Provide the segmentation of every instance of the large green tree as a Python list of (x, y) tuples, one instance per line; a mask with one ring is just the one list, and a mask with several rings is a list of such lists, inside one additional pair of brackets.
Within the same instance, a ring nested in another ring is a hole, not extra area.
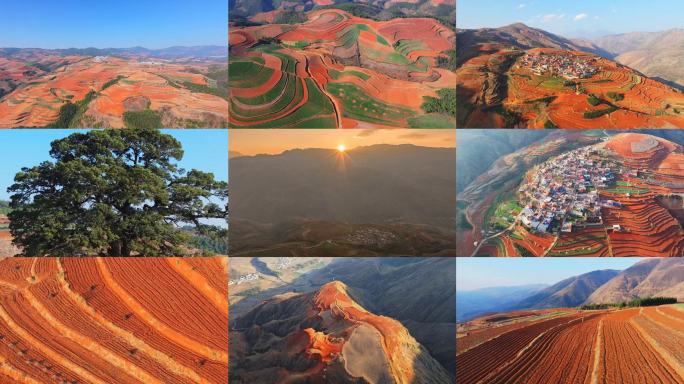
[(227, 217), (227, 182), (216, 181), (213, 174), (195, 170), (186, 171), (176, 166), (184, 153), (180, 142), (172, 136), (153, 129), (96, 130), (76, 134), (51, 142), (50, 156), (54, 159), (30, 168), (23, 168), (15, 177), (15, 183), (7, 189), (11, 196), (10, 228), (15, 244), (21, 247), (26, 256), (81, 256), (90, 255), (126, 256), (137, 255), (154, 256), (171, 255), (176, 256), (188, 253), (187, 245), (193, 233), (180, 228), (194, 227), (193, 232), (214, 236), (226, 234), (225, 228), (208, 224)]

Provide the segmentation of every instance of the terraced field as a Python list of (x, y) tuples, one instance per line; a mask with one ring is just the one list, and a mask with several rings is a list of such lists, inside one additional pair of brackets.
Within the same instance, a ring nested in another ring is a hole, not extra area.
[(309, 12), (305, 23), (292, 25), (268, 24), (249, 27), (231, 27), (229, 75), (230, 89), (230, 126), (237, 128), (269, 128), (273, 127), (316, 128), (406, 127), (420, 125), (445, 128), (455, 127), (454, 108), (450, 111), (434, 111), (422, 106), (434, 98), (439, 100), (438, 89), (455, 89), (456, 80), (455, 73), (438, 65), (441, 60), (446, 60), (455, 43), (455, 32), (434, 19), (422, 18), (378, 21), (356, 17), (342, 10), (326, 9)]
[(11, 258), (0, 260), (0, 382), (38, 383), (56, 382), (67, 383), (226, 383), (228, 374), (227, 317), (227, 266), (222, 258), (207, 258), (190, 260), (174, 258), (122, 259), (94, 258)]
[[(546, 48), (537, 48), (526, 50), (512, 50), (503, 45), (491, 44), (481, 44), (469, 48), (464, 54), (466, 58), (457, 71), (459, 78), (458, 107), (459, 127), (476, 128), (487, 128), (506, 127), (591, 129), (596, 128), (665, 128), (684, 127), (684, 96), (674, 89), (617, 63), (587, 53)], [(596, 60), (597, 73), (589, 77), (569, 80), (559, 76), (541, 75), (522, 65), (518, 59), (525, 54), (564, 55)], [(587, 100), (590, 94), (600, 98), (601, 103), (592, 106)]]
[[(509, 217), (505, 222), (511, 226), (494, 228), (489, 223), (501, 221), (496, 218), (487, 218), (487, 212), (493, 212), (495, 202), (485, 199), (476, 205), (478, 210), (468, 207), (466, 211), (474, 225), (470, 236), (475, 239), (483, 237), (474, 228), (482, 224), (489, 232), (475, 254), (482, 256), (548, 256), (552, 257), (581, 256), (684, 256), (684, 204), (681, 196), (684, 192), (684, 150), (679, 144), (654, 136), (637, 133), (623, 133), (611, 137), (601, 144), (594, 144), (603, 159), (615, 162), (618, 176), (615, 182), (597, 189), (600, 201), (614, 203), (601, 205), (601, 222), (576, 224), (570, 233), (554, 232), (541, 233), (528, 230), (522, 223)], [(491, 192), (493, 197), (500, 195), (502, 190), (515, 192), (521, 184), (498, 186)], [(467, 245), (460, 240), (458, 245), (468, 250)], [(528, 169), (528, 175), (536, 171)], [(483, 217), (475, 216), (484, 212)]]
[[(481, 322), (467, 330), (460, 325), (457, 337), (457, 382), (466, 384), (523, 382), (528, 383), (684, 383), (682, 346), (684, 342), (684, 312), (673, 306), (661, 306), (620, 310), (575, 312), (555, 317), (509, 324), (493, 322)], [(471, 346), (466, 349), (459, 347), (465, 344)], [(482, 333), (487, 333), (490, 338), (483, 338)]]

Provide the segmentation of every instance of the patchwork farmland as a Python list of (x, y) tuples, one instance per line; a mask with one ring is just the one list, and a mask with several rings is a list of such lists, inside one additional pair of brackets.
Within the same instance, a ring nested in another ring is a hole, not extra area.
[(67, 383), (226, 383), (228, 373), (227, 328), (227, 266), (225, 260), (218, 258), (175, 259), (39, 258), (9, 258), (0, 260), (0, 382), (40, 383), (54, 382)]
[(299, 24), (267, 24), (248, 26), (230, 26), (229, 80), (230, 88), (230, 126), (237, 128), (268, 128), (272, 127), (319, 128), (418, 127), (425, 128), (442, 128), (455, 127), (455, 74), (447, 65), (454, 52), (455, 34), (452, 29), (431, 18), (400, 18), (387, 21), (379, 21), (358, 17), (339, 9), (324, 9), (307, 12), (306, 21)]
[(200, 127), (226, 127), (228, 114), (226, 62), (207, 58), (182, 58), (170, 59), (141, 56), (110, 55), (106, 56), (66, 55), (59, 51), (41, 50), (21, 50), (15, 53), (7, 53), (0, 50), (0, 128), (30, 127), (85, 128), (124, 128), (151, 127), (155, 128)]
[(684, 383), (684, 356), (682, 352), (684, 344), (684, 309), (680, 304), (663, 306), (609, 310), (580, 311), (573, 309), (530, 310), (489, 316), (459, 324), (457, 334), (457, 382), (466, 384), (523, 382), (528, 383), (645, 383), (649, 382), (670, 383)]
[[(535, 144), (515, 154), (515, 170), (508, 167), (494, 168), (471, 185), (460, 196), (463, 218), (471, 225), (460, 228), (459, 247), (465, 254), (487, 256), (678, 256), (684, 255), (683, 202), (684, 187), (681, 170), (684, 165), (683, 147), (671, 141), (654, 136), (637, 133), (624, 133), (608, 137), (584, 136), (580, 135), (573, 139), (578, 145), (586, 139), (595, 143), (573, 150), (548, 152), (543, 161), (535, 161), (533, 151), (541, 144)], [(478, 193), (484, 193), (485, 198), (472, 199)]]

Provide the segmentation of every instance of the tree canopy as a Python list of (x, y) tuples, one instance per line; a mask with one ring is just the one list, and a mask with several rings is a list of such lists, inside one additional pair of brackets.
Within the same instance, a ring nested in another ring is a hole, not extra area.
[(213, 174), (195, 170), (186, 171), (175, 165), (184, 155), (181, 143), (172, 136), (153, 129), (96, 130), (76, 134), (51, 142), (50, 156), (54, 159), (30, 168), (24, 168), (15, 176), (14, 184), (7, 189), (11, 196), (10, 229), (15, 244), (21, 247), (25, 256), (132, 256), (179, 256), (187, 253), (191, 235), (184, 227), (192, 226), (197, 233), (207, 235), (225, 234), (225, 228), (208, 224), (213, 219), (225, 219), (227, 215), (227, 182), (216, 181)]

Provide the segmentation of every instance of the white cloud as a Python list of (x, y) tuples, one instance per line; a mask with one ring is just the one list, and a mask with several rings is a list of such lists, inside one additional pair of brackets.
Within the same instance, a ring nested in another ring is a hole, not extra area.
[(540, 22), (543, 23), (550, 23), (556, 21), (558, 21), (564, 19), (566, 15), (564, 14), (546, 14), (538, 17)]
[(577, 14), (574, 18), (574, 21), (580, 21), (585, 19), (588, 18), (589, 15), (585, 13), (579, 13), (581, 14)]
[(526, 4), (522, 3), (518, 5), (517, 9), (522, 9), (526, 7)]

